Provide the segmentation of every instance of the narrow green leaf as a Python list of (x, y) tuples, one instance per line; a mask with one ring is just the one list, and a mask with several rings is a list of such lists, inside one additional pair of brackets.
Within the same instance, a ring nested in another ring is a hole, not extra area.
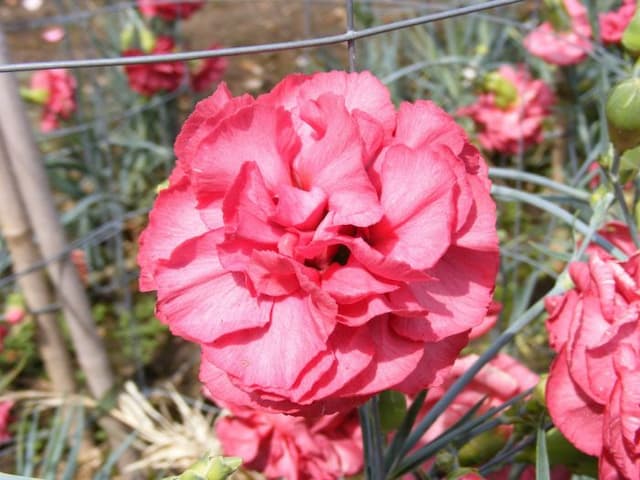
[(550, 480), (550, 469), (546, 441), (546, 431), (541, 420), (537, 430), (536, 453), (536, 480)]

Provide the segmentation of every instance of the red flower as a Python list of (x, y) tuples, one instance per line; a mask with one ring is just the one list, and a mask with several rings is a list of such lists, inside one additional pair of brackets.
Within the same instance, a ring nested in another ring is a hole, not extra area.
[[(228, 66), (228, 62), (226, 58), (222, 57), (214, 57), (205, 59), (195, 60), (189, 63), (190, 67), (190, 80), (191, 88), (196, 92), (203, 92), (209, 90), (220, 81)], [(219, 44), (214, 44), (208, 48), (214, 50), (220, 48)]]
[(0, 403), (0, 443), (6, 442), (12, 438), (8, 430), (11, 419), (10, 415), (10, 411), (13, 406), (13, 401), (4, 401)]
[(174, 21), (177, 19), (186, 19), (198, 10), (204, 6), (204, 0), (177, 1), (163, 0), (138, 0), (138, 7), (143, 15), (149, 17), (158, 16), (167, 21)]
[(603, 43), (612, 44), (620, 43), (624, 32), (634, 16), (636, 9), (636, 0), (623, 0), (622, 4), (617, 10), (599, 14), (600, 33)]
[(590, 39), (592, 33), (587, 10), (579, 0), (563, 0), (564, 11), (559, 14), (568, 17), (568, 25), (555, 27), (548, 21), (543, 23), (526, 36), (524, 40), (524, 45), (531, 54), (538, 57), (551, 64), (563, 66), (577, 64), (584, 60), (592, 48)]
[(551, 367), (547, 390), (547, 404), (554, 423), (577, 448), (590, 455), (600, 456), (600, 479), (640, 479), (640, 258), (637, 253), (625, 262), (618, 262), (593, 250), (587, 263), (577, 262), (570, 265), (570, 275), (576, 287), (563, 295), (546, 298), (546, 305), (550, 315), (547, 321), (551, 346), (559, 353)]
[(48, 132), (58, 128), (60, 119), (66, 120), (69, 119), (76, 108), (75, 96), (76, 84), (75, 78), (66, 70), (62, 69), (41, 70), (31, 76), (30, 88), (34, 91), (40, 91), (44, 93), (43, 97), (44, 101), (40, 125), (41, 131)]
[(157, 314), (175, 334), (203, 345), (202, 380), (215, 397), (234, 404), (309, 414), (344, 410), (374, 394), (392, 387), (410, 394), (439, 383), (467, 340), (469, 330), (483, 321), (491, 298), (498, 263), (495, 206), (490, 197), (486, 164), (451, 117), (430, 102), (404, 103), (396, 113), (386, 88), (369, 73), (333, 72), (286, 77), (272, 92), (255, 99), (248, 95), (233, 98), (224, 84), (197, 106), (176, 140), (177, 167), (158, 198), (140, 242), (141, 290), (158, 290)]
[(297, 480), (311, 479), (316, 480), (331, 480), (358, 474), (363, 468), (362, 434), (359, 427), (357, 411), (353, 410), (347, 414), (337, 414), (315, 418), (304, 418), (280, 414), (266, 413), (242, 407), (232, 407), (228, 413), (217, 420), (215, 427), (225, 455), (237, 456), (243, 458), (243, 465), (250, 469), (261, 472), (267, 479), (283, 478)]
[[(150, 96), (162, 92), (170, 92), (176, 90), (180, 85), (185, 73), (185, 65), (181, 62), (159, 62), (157, 63), (147, 64), (127, 65), (124, 67), (127, 75), (130, 88), (141, 95)], [(161, 54), (172, 53), (176, 47), (172, 38), (168, 36), (159, 36), (156, 40), (154, 47), (150, 53), (155, 54)], [(136, 56), (143, 55), (146, 53), (138, 49), (129, 49), (123, 52), (123, 56)]]
[(541, 142), (543, 138), (543, 122), (549, 114), (555, 100), (552, 90), (541, 80), (533, 80), (524, 66), (514, 67), (507, 65), (502, 65), (497, 72), (501, 80), (507, 82), (515, 95), (509, 102), (501, 102), (499, 96), (503, 92), (492, 92), (481, 95), (475, 103), (459, 110), (457, 114), (471, 117), (480, 128), (479, 140), (484, 149), (510, 154), (515, 154)]

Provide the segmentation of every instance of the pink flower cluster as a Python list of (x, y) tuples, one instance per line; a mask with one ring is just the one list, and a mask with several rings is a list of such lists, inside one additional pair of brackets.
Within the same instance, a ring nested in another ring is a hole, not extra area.
[(628, 261), (618, 262), (596, 249), (591, 249), (588, 262), (576, 262), (570, 265), (570, 275), (576, 287), (560, 296), (546, 298), (546, 306), (550, 314), (547, 323), (551, 346), (559, 353), (551, 367), (546, 396), (548, 408), (555, 425), (579, 450), (599, 458), (599, 479), (640, 479), (640, 256), (635, 252)]
[(538, 57), (551, 64), (564, 66), (577, 64), (584, 60), (592, 48), (591, 39), (592, 31), (588, 16), (588, 12), (584, 5), (578, 0), (563, 0), (563, 6), (557, 7), (563, 10), (555, 14), (565, 18), (568, 23), (565, 28), (554, 27), (550, 21), (544, 22), (526, 36), (524, 40), (524, 46), (531, 54)]
[(267, 479), (285, 478), (289, 480), (332, 480), (358, 474), (363, 469), (363, 458), (362, 435), (359, 425), (357, 412), (353, 410), (345, 414), (337, 414), (315, 418), (305, 418), (273, 413), (266, 413), (243, 407), (231, 407), (228, 412), (217, 420), (215, 428), (225, 455), (242, 457), (244, 467), (261, 472)]
[(541, 142), (543, 137), (543, 122), (551, 114), (551, 108), (555, 101), (554, 93), (542, 80), (532, 79), (525, 66), (514, 67), (509, 65), (502, 65), (497, 72), (501, 79), (513, 87), (516, 93), (515, 99), (506, 105), (499, 104), (496, 97), (500, 92), (491, 92), (480, 95), (477, 101), (473, 104), (458, 110), (458, 115), (469, 116), (480, 127), (479, 139), (480, 143), (485, 149), (508, 154), (515, 154)]
[(201, 379), (214, 397), (230, 404), (308, 415), (344, 410), (389, 387), (411, 394), (440, 382), (468, 339), (469, 331), (482, 323), (491, 300), (498, 263), (495, 206), (490, 196), (486, 164), (453, 119), (431, 102), (402, 103), (397, 113), (386, 89), (372, 74), (334, 72), (286, 77), (273, 91), (255, 99), (248, 95), (233, 98), (224, 84), (210, 97), (200, 102), (184, 125), (175, 145), (178, 162), (166, 189), (159, 194), (140, 242), (141, 290), (158, 290), (157, 315), (175, 334), (202, 345)]
[[(183, 62), (161, 62), (149, 64), (126, 65), (125, 70), (130, 88), (141, 95), (150, 96), (158, 93), (176, 91), (187, 74), (192, 89), (197, 92), (202, 92), (208, 90), (222, 78), (227, 66), (227, 60), (223, 58), (210, 58), (189, 63), (189, 70)], [(174, 52), (176, 47), (173, 38), (165, 35), (157, 37), (153, 48), (149, 54), (164, 54)], [(142, 50), (134, 48), (123, 51), (123, 56), (138, 56), (146, 54)], [(219, 44), (213, 44), (210, 49), (219, 49)]]
[(622, 4), (617, 10), (599, 14), (599, 18), (600, 34), (603, 42), (607, 44), (616, 44), (621, 42), (624, 32), (631, 21), (636, 11), (636, 0), (623, 0)]
[(76, 83), (75, 79), (67, 70), (61, 69), (40, 70), (31, 76), (30, 87), (33, 91), (39, 91), (44, 92), (43, 105), (43, 109), (40, 124), (40, 129), (44, 132), (49, 132), (58, 128), (61, 120), (68, 120), (76, 109), (75, 93), (76, 91)]
[(204, 6), (205, 0), (176, 1), (166, 0), (138, 0), (138, 7), (143, 15), (150, 17), (157, 16), (167, 21), (174, 21), (177, 19), (187, 19), (198, 10)]

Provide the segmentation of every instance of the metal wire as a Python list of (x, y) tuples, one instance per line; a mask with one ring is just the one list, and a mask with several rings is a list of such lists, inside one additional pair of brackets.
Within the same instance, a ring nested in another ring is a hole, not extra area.
[(61, 68), (80, 68), (118, 66), (137, 64), (193, 60), (225, 56), (233, 56), (273, 52), (287, 50), (309, 48), (332, 45), (353, 41), (398, 30), (495, 8), (520, 3), (526, 0), (492, 0), (485, 2), (389, 23), (360, 30), (348, 31), (342, 34), (294, 41), (280, 42), (237, 47), (192, 51), (158, 55), (145, 55), (130, 57), (96, 58), (92, 59), (15, 63), (0, 65), (0, 73)]

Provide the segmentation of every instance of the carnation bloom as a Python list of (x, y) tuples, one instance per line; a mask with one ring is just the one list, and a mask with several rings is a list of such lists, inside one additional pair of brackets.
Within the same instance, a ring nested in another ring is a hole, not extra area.
[[(170, 92), (176, 90), (180, 85), (185, 73), (185, 65), (181, 62), (157, 62), (159, 63), (127, 65), (124, 67), (128, 80), (130, 88), (141, 95), (150, 96), (162, 92)], [(153, 49), (148, 53), (155, 54), (159, 54), (172, 53), (175, 48), (174, 40), (168, 36), (159, 36), (156, 40)], [(137, 56), (146, 54), (141, 49), (128, 49), (123, 52), (123, 56)]]
[(562, 295), (546, 298), (546, 307), (550, 314), (547, 323), (550, 344), (558, 354), (552, 365), (546, 391), (546, 400), (551, 417), (557, 427), (579, 450), (599, 458), (600, 479), (640, 479), (640, 256), (636, 253), (627, 261), (619, 262), (597, 250), (590, 250), (589, 262), (576, 262), (570, 265), (570, 275), (576, 287)]
[(590, 38), (592, 33), (587, 10), (579, 0), (563, 0), (564, 12), (561, 13), (568, 17), (566, 27), (554, 27), (550, 21), (544, 22), (526, 36), (524, 40), (524, 46), (531, 54), (538, 57), (551, 64), (564, 66), (580, 63), (592, 49)]
[(363, 458), (362, 435), (359, 425), (357, 412), (353, 410), (345, 414), (337, 414), (315, 418), (305, 418), (273, 413), (267, 413), (244, 407), (231, 407), (217, 421), (215, 425), (217, 436), (221, 443), (225, 455), (242, 457), (245, 468), (261, 472), (267, 479), (284, 478), (291, 480), (331, 480), (355, 475), (363, 469)]
[(599, 14), (599, 18), (600, 34), (603, 42), (607, 44), (616, 44), (621, 42), (624, 32), (634, 16), (636, 9), (636, 0), (623, 0), (622, 5), (616, 10)]
[(14, 305), (9, 305), (5, 310), (4, 314), (4, 318), (8, 323), (12, 324), (16, 324), (21, 322), (24, 318), (26, 314), (25, 310), (22, 306)]
[(204, 6), (204, 0), (177, 1), (163, 0), (138, 0), (138, 7), (143, 15), (149, 17), (158, 16), (167, 21), (173, 21), (177, 19), (185, 19)]
[[(228, 65), (227, 59), (223, 57), (211, 57), (213, 58), (200, 59), (189, 62), (190, 72), (190, 84), (192, 89), (196, 92), (203, 92), (211, 89), (214, 85), (220, 81)], [(214, 44), (209, 47), (210, 51), (220, 48), (219, 44)]]
[(469, 116), (479, 126), (480, 130), (478, 137), (481, 145), (486, 149), (508, 154), (515, 154), (533, 145), (540, 143), (543, 138), (543, 122), (549, 114), (555, 100), (552, 90), (541, 80), (533, 80), (525, 66), (513, 67), (509, 65), (502, 65), (497, 72), (500, 80), (512, 88), (514, 95), (506, 101), (501, 101), (500, 95), (504, 92), (494, 91), (480, 95), (476, 102), (471, 105), (458, 110), (458, 115)]
[(141, 290), (158, 290), (157, 315), (174, 333), (202, 345), (201, 379), (213, 395), (228, 403), (309, 415), (346, 409), (389, 387), (411, 394), (439, 382), (468, 339), (469, 330), (483, 322), (493, 291), (498, 262), (495, 207), (490, 197), (486, 164), (453, 119), (431, 102), (402, 103), (397, 113), (386, 89), (372, 74), (334, 72), (289, 76), (267, 94), (255, 99), (248, 95), (233, 97), (223, 83), (212, 96), (200, 102), (184, 125), (175, 145), (178, 163), (165, 190), (161, 191), (150, 215), (149, 225), (140, 238)]
[(62, 69), (41, 70), (33, 74), (30, 83), (30, 87), (33, 92), (42, 92), (43, 109), (40, 124), (40, 129), (44, 132), (49, 132), (58, 128), (61, 119), (69, 119), (76, 108), (75, 96), (76, 86), (75, 78), (66, 70)]

